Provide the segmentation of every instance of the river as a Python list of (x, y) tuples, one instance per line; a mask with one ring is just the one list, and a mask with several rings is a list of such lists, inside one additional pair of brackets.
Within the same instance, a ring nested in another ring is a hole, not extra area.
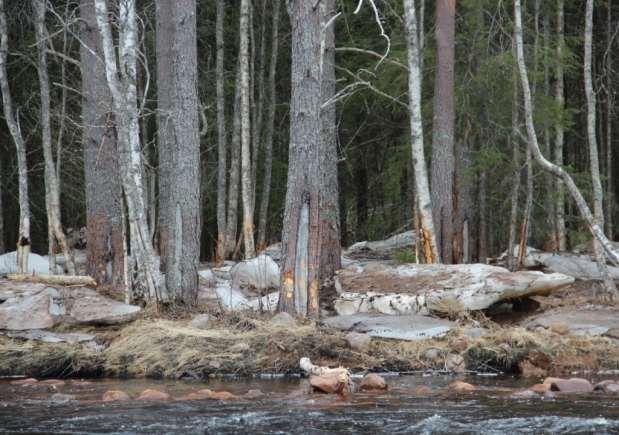
[[(466, 396), (451, 396), (445, 392), (445, 386), (454, 379), (447, 376), (388, 376), (390, 391), (379, 394), (356, 394), (348, 401), (333, 396), (295, 394), (303, 381), (298, 379), (256, 380), (212, 380), (207, 383), (143, 380), (98, 380), (87, 383), (71, 382), (57, 388), (39, 386), (29, 387), (12, 385), (7, 381), (0, 381), (0, 433), (75, 434), (115, 433), (120, 434), (206, 434), (225, 433), (313, 434), (349, 433), (376, 434), (537, 434), (541, 433), (598, 434), (619, 433), (619, 397), (598, 393), (573, 397), (559, 397), (553, 400), (516, 400), (509, 398), (510, 391), (532, 383), (511, 378), (487, 377), (478, 376), (464, 379), (479, 387), (478, 391)], [(204, 388), (242, 394), (251, 389), (261, 389), (265, 394), (264, 398), (233, 402), (205, 401), (131, 402), (102, 403), (100, 399), (105, 390), (120, 389), (134, 397), (147, 388), (166, 391), (174, 398)], [(414, 392), (421, 384), (431, 387), (435, 393), (419, 395)]]

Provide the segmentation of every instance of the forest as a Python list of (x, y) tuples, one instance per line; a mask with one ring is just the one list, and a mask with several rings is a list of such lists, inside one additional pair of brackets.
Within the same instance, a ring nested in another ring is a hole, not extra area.
[[(222, 383), (226, 391), (194, 390), (184, 384), (129, 384), (117, 379), (208, 380), (229, 376), (308, 376), (308, 385), (288, 380), (285, 397), (272, 383), (261, 386), (282, 400), (322, 392), (348, 400), (359, 391), (393, 394), (406, 408), (411, 397), (500, 395), (500, 399), (555, 401), (582, 395), (582, 427), (595, 431), (595, 415), (607, 418), (603, 430), (619, 429), (619, 418), (596, 409), (597, 394), (614, 404), (619, 364), (619, 242), (615, 242), (619, 220), (618, 85), (619, 3), (607, 0), (0, 0), (0, 391), (27, 401), (43, 385), (55, 391), (49, 400), (75, 404), (83, 385), (53, 378), (108, 378), (90, 392), (105, 401), (215, 400), (238, 403), (264, 396), (262, 391)], [(563, 427), (563, 417), (529, 403), (519, 411), (525, 427)], [(0, 412), (16, 428), (63, 431), (68, 420), (23, 419)], [(442, 378), (427, 386), (410, 377), (400, 383), (372, 372), (408, 374), (422, 372), (467, 378)], [(475, 378), (475, 374), (539, 379), (529, 388), (500, 377), (496, 384)], [(475, 421), (491, 421), (497, 408), (483, 402)], [(383, 433), (361, 416), (363, 432)], [(414, 420), (440, 432), (440, 420)], [(539, 412), (550, 421), (528, 420)], [(303, 432), (319, 430), (309, 421)]]

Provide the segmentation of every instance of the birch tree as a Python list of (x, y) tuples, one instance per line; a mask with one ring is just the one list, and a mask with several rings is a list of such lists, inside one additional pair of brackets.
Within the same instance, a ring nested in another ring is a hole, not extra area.
[(101, 35), (102, 48), (107, 82), (112, 98), (118, 136), (120, 172), (126, 202), (131, 240), (132, 267), (137, 269), (138, 279), (131, 291), (130, 299), (138, 299), (142, 298), (153, 301), (157, 301), (167, 298), (164, 281), (159, 270), (159, 264), (150, 237), (144, 200), (144, 189), (141, 151), (140, 145), (136, 83), (137, 31), (135, 0), (118, 0), (118, 62), (115, 51), (106, 0), (94, 0), (97, 24)]
[[(557, 59), (555, 87), (555, 100), (559, 109), (563, 111), (565, 105), (564, 88), (564, 69), (563, 67), (565, 47), (564, 24), (564, 0), (557, 0), (557, 16), (556, 20), (557, 32)], [(561, 179), (556, 179), (556, 185), (557, 187), (555, 209), (556, 243), (560, 251), (567, 250), (565, 220), (565, 198), (564, 185)], [(555, 162), (558, 167), (563, 167), (564, 130), (563, 121), (559, 120), (556, 124), (555, 129)]]
[(455, 16), (456, 0), (436, 0), (436, 24), (437, 64), (435, 84), (432, 138), (431, 187), (434, 222), (438, 230), (437, 234), (439, 246), (440, 257), (444, 263), (453, 263), (453, 257), (454, 218), (453, 207), (454, 176), (455, 170), (454, 135), (455, 109), (454, 105), (455, 25)]
[(522, 85), (525, 119), (527, 134), (529, 140), (528, 143), (534, 158), (541, 167), (563, 181), (587, 226), (594, 237), (603, 247), (605, 255), (615, 264), (619, 264), (619, 254), (613, 247), (594, 217), (584, 198), (571, 177), (564, 169), (546, 159), (542, 154), (540, 150), (534, 125), (532, 108), (531, 93), (524, 56), (522, 29), (521, 6), (520, 0), (514, 0), (514, 29), (516, 42), (517, 60), (521, 86)]
[(423, 240), (423, 249), (426, 262), (431, 263), (440, 262), (440, 259), (432, 213), (432, 203), (429, 186), (427, 169), (424, 152), (422, 115), (421, 110), (421, 81), (420, 58), (416, 11), (414, 0), (404, 0), (405, 23), (407, 34), (408, 64), (409, 73), (408, 80), (409, 97), (410, 127), (413, 166), (415, 177), (416, 200), (419, 213), (420, 227), (420, 235)]
[(224, 36), (225, 0), (216, 0), (216, 83), (217, 117), (218, 160), (217, 173), (217, 224), (218, 230), (216, 260), (216, 264), (222, 264), (225, 258), (226, 234), (226, 205), (227, 197), (226, 193), (227, 179), (227, 162), (225, 100), (224, 81), (224, 55), (225, 57)]
[(29, 200), (28, 179), (28, 173), (25, 142), (22, 135), (19, 119), (13, 108), (12, 98), (7, 75), (8, 48), (8, 26), (5, 11), (4, 0), (0, 0), (0, 88), (2, 95), (4, 116), (11, 136), (16, 148), (18, 175), (19, 217), (19, 223), (17, 247), (17, 269), (19, 273), (28, 273), (28, 260), (31, 249), (30, 228), (30, 220), (31, 216)]
[[(595, 222), (600, 228), (604, 228), (603, 191), (600, 177), (599, 160), (596, 133), (596, 97), (593, 85), (591, 68), (592, 60), (593, 18), (593, 0), (586, 0), (585, 27), (584, 56), (584, 73), (585, 91), (587, 106), (587, 134), (589, 149), (589, 157), (593, 191), (594, 216)], [(607, 291), (612, 294), (616, 293), (614, 282), (610, 277), (606, 264), (603, 249), (598, 241), (594, 239), (594, 250), (600, 273)]]
[[(114, 121), (112, 98), (106, 79), (101, 43), (101, 39), (96, 20), (94, 4), (93, 0), (80, 0), (79, 8), (80, 22), (80, 66), (82, 81), (82, 119), (83, 129), (82, 136), (84, 167), (87, 233), (86, 253), (87, 257), (87, 273), (100, 284), (110, 284), (117, 288), (122, 288), (125, 283), (124, 228), (122, 192), (117, 147), (117, 133)], [(108, 261), (112, 269), (108, 271)]]
[(197, 299), (200, 246), (200, 152), (197, 77), (196, 0), (157, 0), (156, 5), (157, 33), (157, 66), (159, 171), (160, 205), (159, 210), (162, 269), (165, 273), (166, 287), (170, 296), (193, 304)]
[(233, 106), (233, 115), (230, 156), (230, 169), (227, 200), (228, 204), (226, 230), (226, 257), (234, 253), (237, 242), (238, 211), (241, 175), (241, 126), (240, 103), (240, 57), (237, 63), (237, 71), (235, 85), (235, 94)]
[(54, 161), (52, 147), (51, 118), (50, 112), (51, 108), (47, 56), (47, 42), (48, 34), (45, 22), (46, 10), (46, 0), (32, 0), (35, 18), (35, 29), (38, 57), (37, 71), (39, 80), (41, 107), (40, 117), (42, 130), (42, 144), (44, 159), (45, 196), (48, 225), (48, 241), (50, 248), (50, 273), (54, 274), (55, 263), (51, 258), (56, 254), (51, 248), (58, 242), (65, 258), (65, 263), (70, 274), (75, 275), (75, 265), (62, 227), (61, 218), (59, 185)]

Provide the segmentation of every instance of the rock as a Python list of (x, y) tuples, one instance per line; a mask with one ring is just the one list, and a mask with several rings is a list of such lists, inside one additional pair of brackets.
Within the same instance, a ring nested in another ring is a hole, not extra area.
[(10, 298), (0, 305), (0, 329), (16, 330), (39, 329), (43, 329), (52, 327), (57, 323), (57, 319), (59, 315), (63, 314), (63, 309), (58, 303), (58, 299), (61, 295), (55, 288), (47, 287), (37, 293), (23, 296), (18, 296)]
[(152, 389), (146, 389), (138, 396), (137, 400), (146, 401), (165, 401), (170, 399), (170, 397), (167, 393)]
[(271, 245), (270, 245), (262, 251), (262, 254), (266, 255), (272, 258), (275, 262), (279, 263), (281, 259), (281, 245), (280, 243), (276, 243)]
[(229, 348), (229, 351), (233, 353), (245, 353), (250, 351), (251, 349), (250, 345), (244, 342), (240, 342), (233, 345)]
[(454, 351), (455, 352), (463, 352), (468, 348), (469, 342), (468, 338), (465, 336), (459, 336), (461, 337), (457, 337), (450, 341), (450, 349)]
[(341, 378), (336, 375), (311, 375), (310, 378), (310, 384), (313, 390), (329, 394), (345, 394), (349, 392), (349, 386), (346, 382), (342, 382)]
[(208, 329), (209, 325), (210, 316), (207, 314), (199, 314), (195, 316), (194, 316), (190, 323), (191, 326), (198, 329)]
[(257, 290), (276, 289), (279, 287), (280, 276), (279, 267), (275, 261), (267, 255), (262, 254), (254, 258), (237, 263), (230, 271), (232, 279), (232, 288), (238, 288), (253, 289)]
[(551, 391), (557, 391), (563, 393), (588, 393), (593, 391), (593, 387), (589, 381), (585, 379), (577, 378), (564, 379), (558, 378), (548, 378), (544, 380), (544, 384), (549, 385)]
[(525, 390), (516, 391), (510, 395), (510, 398), (515, 399), (523, 399), (527, 400), (532, 399), (536, 399), (540, 398), (540, 395), (534, 391), (529, 389), (525, 389)]
[(448, 387), (448, 391), (454, 393), (466, 393), (471, 392), (476, 390), (476, 387), (469, 383), (468, 383), (461, 381), (455, 381), (451, 383), (450, 383)]
[(37, 384), (38, 384), (38, 380), (34, 378), (28, 378), (24, 379), (14, 380), (10, 382), (11, 385), (30, 386)]
[(15, 281), (4, 279), (0, 279), (0, 302), (3, 302), (10, 298), (30, 296), (38, 293), (48, 287), (46, 284)]
[(472, 340), (474, 340), (478, 339), (482, 337), (488, 333), (488, 329), (481, 327), (472, 327), (468, 326), (463, 329), (462, 333), (467, 337)]
[(280, 312), (271, 318), (270, 322), (271, 324), (283, 327), (293, 327), (297, 326), (296, 320), (288, 313), (284, 312)]
[(358, 242), (350, 246), (344, 253), (344, 255), (350, 258), (377, 259), (391, 259), (396, 251), (408, 248), (412, 248), (415, 242), (415, 238), (414, 231), (410, 230), (403, 233), (397, 234), (385, 240), (373, 241), (366, 241)]
[(131, 400), (130, 396), (125, 392), (124, 391), (116, 390), (108, 390), (103, 394), (102, 399), (103, 402), (127, 401)]
[(49, 379), (47, 380), (41, 381), (40, 380), (39, 385), (50, 386), (54, 388), (60, 387), (65, 385), (67, 383), (63, 380), (55, 379)]
[(243, 398), (250, 399), (256, 399), (264, 397), (265, 395), (261, 390), (257, 389), (252, 389), (248, 391), (243, 395)]
[(438, 359), (441, 355), (441, 350), (437, 348), (430, 348), (425, 351), (423, 355), (424, 359), (432, 361)]
[(127, 322), (135, 319), (142, 309), (138, 306), (121, 303), (101, 295), (94, 290), (84, 287), (79, 287), (75, 288), (65, 288), (61, 289), (61, 300), (66, 314), (63, 318), (64, 322), (69, 323), (101, 325), (109, 325)]
[[(30, 253), (28, 260), (28, 269), (27, 274), (46, 274), (50, 273), (50, 265), (48, 259), (35, 253)], [(11, 252), (0, 255), (0, 275), (17, 273), (17, 260), (16, 251)], [(62, 274), (62, 268), (58, 268), (57, 272)]]
[(466, 364), (464, 359), (461, 355), (452, 353), (448, 354), (445, 360), (445, 370), (456, 373), (461, 373), (466, 371)]
[(413, 341), (431, 338), (442, 337), (453, 328), (456, 327), (456, 323), (443, 319), (439, 319), (418, 315), (405, 315), (401, 316), (379, 315), (363, 313), (365, 314), (343, 315), (336, 316), (322, 320), (322, 325), (332, 328), (345, 331), (352, 331), (366, 334), (372, 337), (395, 339)]
[(552, 400), (556, 398), (556, 397), (555, 393), (550, 390), (547, 390), (543, 393), (542, 398), (545, 400)]
[(552, 330), (555, 332), (564, 334), (568, 333), (581, 336), (595, 336), (606, 335), (614, 328), (619, 328), (619, 319), (614, 309), (605, 307), (597, 307), (593, 308), (581, 307), (566, 307), (549, 310), (539, 315), (529, 319), (524, 325), (527, 329), (534, 330), (540, 327)]
[[(607, 393), (612, 393), (614, 394), (619, 393), (619, 383), (616, 382), (613, 382), (605, 384), (602, 390), (603, 391)], [(595, 389), (598, 390), (598, 385), (600, 384), (596, 384)]]
[(76, 401), (76, 397), (73, 395), (60, 393), (56, 393), (51, 396), (50, 401), (55, 404), (64, 404)]
[(217, 278), (211, 269), (204, 269), (198, 271), (199, 279), (200, 283), (207, 286), (211, 287), (215, 286), (217, 282)]
[(553, 332), (560, 335), (564, 335), (568, 333), (570, 329), (568, 325), (564, 323), (554, 323), (549, 326), (549, 329)]
[(368, 334), (354, 332), (350, 332), (344, 337), (349, 347), (354, 350), (361, 351), (366, 350), (369, 346), (371, 342), (371, 338)]
[(430, 387), (425, 385), (419, 385), (414, 388), (413, 393), (416, 396), (429, 396), (434, 394), (434, 390)]
[(193, 392), (186, 395), (181, 398), (180, 400), (204, 400), (209, 399), (211, 394), (213, 393), (211, 390), (207, 389), (203, 389), (196, 392)]
[(384, 378), (378, 375), (373, 373), (369, 373), (364, 376), (358, 388), (362, 391), (370, 391), (387, 390), (387, 384)]
[(211, 392), (211, 393), (208, 398), (214, 400), (220, 400), (224, 401), (231, 400), (235, 400), (239, 399), (239, 397), (229, 392), (225, 391), (214, 391), (216, 392)]
[(40, 341), (50, 343), (81, 343), (90, 342), (95, 340), (95, 336), (90, 334), (78, 333), (62, 333), (44, 330), (35, 330), (13, 331), (8, 331), (5, 333), (6, 337)]
[(547, 371), (546, 370), (535, 365), (528, 360), (522, 360), (518, 365), (521, 377), (532, 377), (541, 378), (547, 375)]
[(358, 313), (375, 312), (386, 314), (427, 314), (433, 311), (450, 314), (473, 310), (485, 309), (498, 302), (530, 295), (547, 294), (574, 282), (574, 278), (560, 274), (546, 274), (535, 271), (511, 272), (504, 268), (482, 264), (468, 264), (450, 265), (432, 264), (391, 266), (380, 263), (371, 263), (364, 265), (356, 264), (339, 271), (335, 278), (336, 287), (340, 293), (335, 302), (335, 311), (341, 315), (349, 315)]
[(530, 390), (535, 392), (536, 393), (542, 394), (550, 390), (550, 385), (548, 384), (536, 384), (529, 388)]

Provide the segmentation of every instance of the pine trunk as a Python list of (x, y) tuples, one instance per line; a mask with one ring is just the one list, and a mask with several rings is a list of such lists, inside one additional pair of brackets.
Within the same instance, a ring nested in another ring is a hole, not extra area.
[[(564, 30), (564, 0), (557, 0), (557, 56), (558, 60), (556, 70), (555, 93), (555, 99), (559, 110), (563, 111), (565, 106), (564, 87), (564, 67), (563, 69), (565, 43)], [(556, 179), (557, 187), (555, 209), (556, 216), (555, 221), (556, 244), (561, 252), (567, 250), (567, 240), (565, 222), (565, 199), (564, 184), (561, 179)], [(564, 128), (562, 119), (556, 123), (555, 132), (555, 161), (557, 166), (561, 168), (563, 167)]]
[(222, 265), (226, 254), (225, 250), (226, 242), (226, 206), (227, 197), (226, 193), (227, 182), (226, 178), (227, 174), (227, 150), (226, 143), (227, 139), (226, 130), (225, 102), (224, 79), (224, 58), (225, 54), (224, 45), (224, 34), (225, 0), (216, 0), (216, 7), (216, 88), (217, 110), (218, 155), (217, 178), (217, 222), (218, 232), (216, 258), (216, 264)]

